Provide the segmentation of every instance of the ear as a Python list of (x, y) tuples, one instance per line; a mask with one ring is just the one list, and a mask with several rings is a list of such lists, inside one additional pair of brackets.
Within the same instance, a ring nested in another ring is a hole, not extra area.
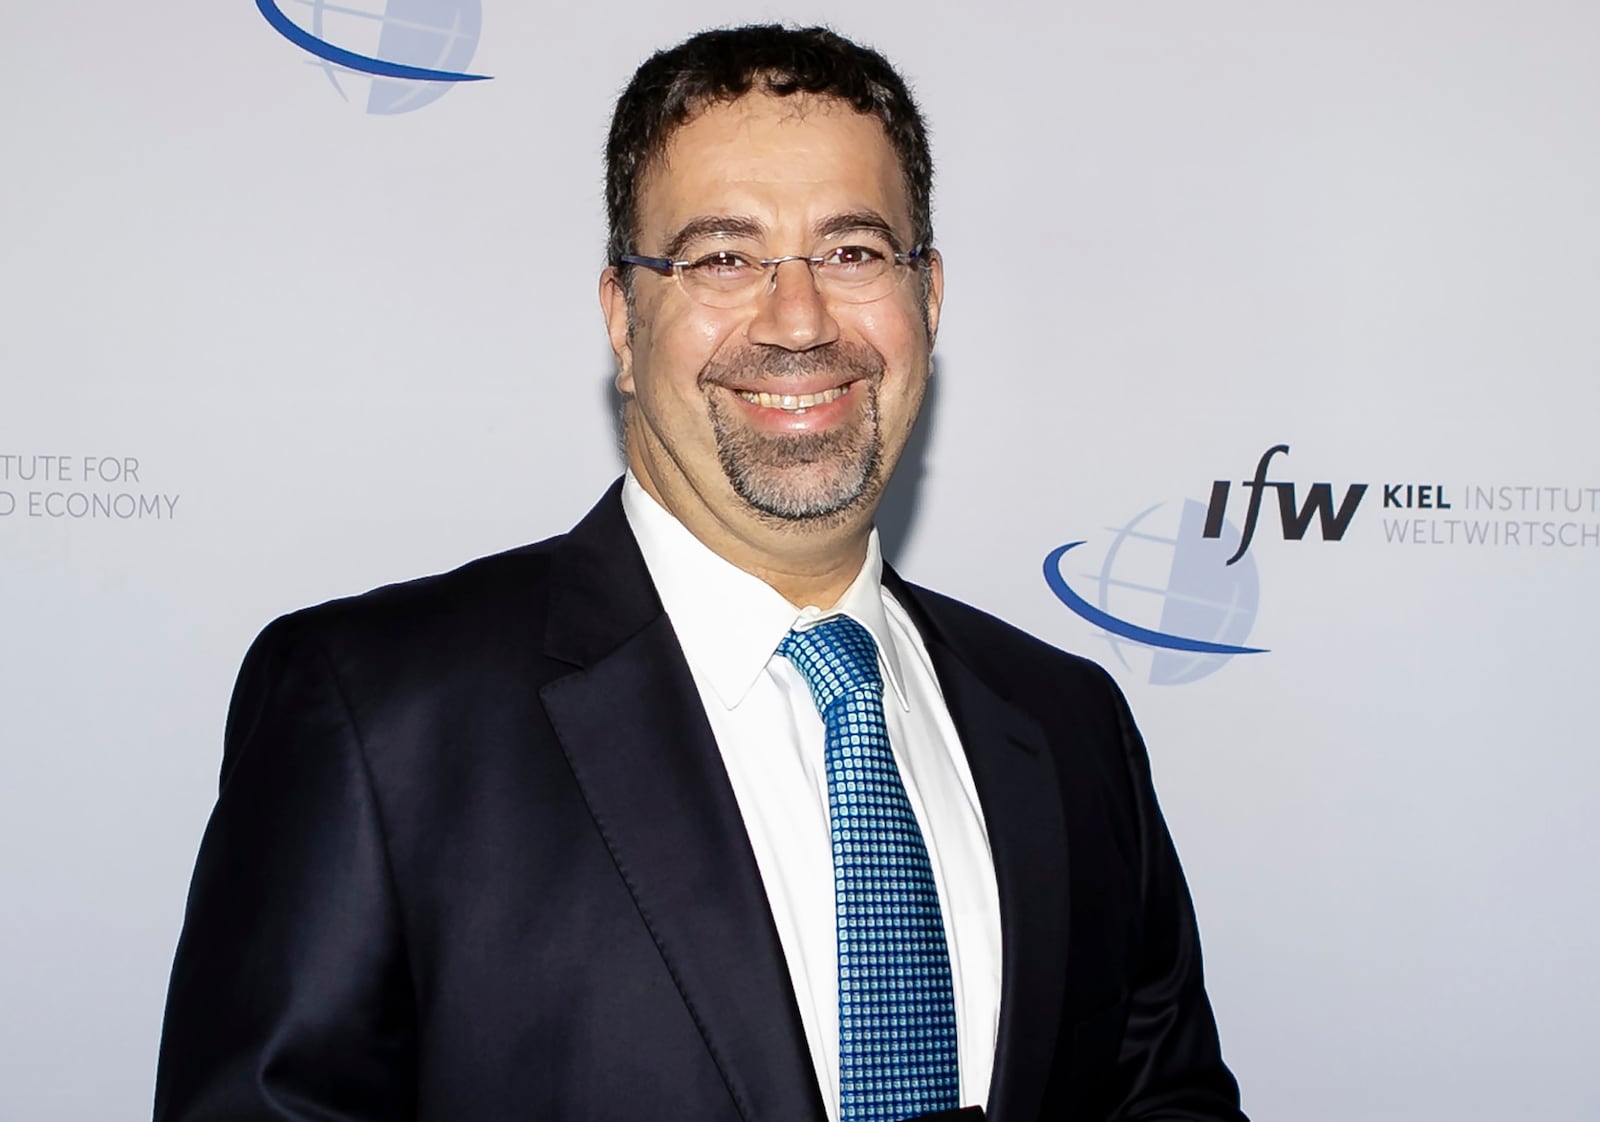
[(599, 284), (599, 299), (618, 368), (614, 383), (618, 391), (625, 396), (633, 395), (631, 321), (625, 284), (616, 266), (608, 266), (601, 272)]
[(928, 326), (930, 349), (933, 344), (937, 334), (943, 297), (944, 284), (943, 261), (942, 254), (936, 250), (931, 250), (927, 259), (928, 278), (926, 314), (926, 322)]

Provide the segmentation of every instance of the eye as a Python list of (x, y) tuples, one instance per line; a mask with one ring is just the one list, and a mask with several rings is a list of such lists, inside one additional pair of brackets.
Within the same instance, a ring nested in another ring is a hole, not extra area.
[(753, 261), (740, 254), (724, 250), (707, 254), (690, 262), (685, 269), (708, 279), (735, 279), (748, 275), (755, 266)]
[(835, 248), (825, 255), (824, 266), (846, 272), (850, 272), (876, 268), (887, 260), (887, 255), (878, 249), (861, 245), (846, 245)]

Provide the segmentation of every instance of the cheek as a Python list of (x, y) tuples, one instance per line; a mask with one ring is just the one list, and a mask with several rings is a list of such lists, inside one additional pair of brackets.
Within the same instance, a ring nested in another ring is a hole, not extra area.
[(928, 336), (919, 307), (909, 300), (899, 298), (856, 308), (855, 323), (860, 337), (883, 357), (892, 374), (908, 369), (919, 370), (926, 364)]
[(665, 309), (646, 324), (642, 323), (635, 336), (635, 364), (638, 371), (637, 389), (642, 395), (667, 394), (683, 395), (697, 392), (699, 374), (730, 338), (729, 326), (697, 309)]
[(881, 305), (860, 308), (854, 324), (855, 331), (861, 341), (878, 352), (887, 367), (883, 383), (879, 388), (880, 415), (887, 436), (898, 444), (910, 430), (920, 408), (930, 367), (928, 337), (917, 307), (910, 301), (886, 301)]

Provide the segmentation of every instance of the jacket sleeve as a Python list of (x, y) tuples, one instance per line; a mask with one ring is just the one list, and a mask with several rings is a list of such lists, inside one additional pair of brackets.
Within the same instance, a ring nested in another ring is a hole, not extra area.
[(414, 1007), (382, 819), (359, 730), (329, 657), (294, 616), (268, 627), (246, 657), (229, 711), (219, 797), (201, 844), (170, 984), (160, 1051), (154, 1114), (157, 1122), (399, 1121), (415, 1116)]
[(1117, 1066), (1125, 1096), (1109, 1115), (1112, 1122), (1248, 1122), (1241, 1110), (1237, 1083), (1222, 1059), (1217, 1029), (1204, 986), (1197, 922), (1180, 863), (1155, 796), (1147, 752), (1121, 691), (1108, 678), (1138, 816), (1141, 922), (1141, 937)]

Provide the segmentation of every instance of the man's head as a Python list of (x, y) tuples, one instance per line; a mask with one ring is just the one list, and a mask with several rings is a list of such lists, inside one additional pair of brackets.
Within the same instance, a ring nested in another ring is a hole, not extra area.
[(803, 94), (840, 101), (878, 120), (899, 161), (909, 196), (914, 243), (933, 248), (931, 205), (933, 167), (924, 121), (902, 78), (882, 55), (820, 27), (792, 29), (772, 24), (705, 31), (644, 61), (615, 105), (606, 151), (606, 195), (609, 230), (607, 261), (613, 265), (637, 247), (638, 195), (646, 175), (663, 156), (674, 132), (711, 105), (732, 102), (754, 91), (787, 97)]
[(601, 297), (618, 362), (630, 466), (643, 485), (701, 539), (748, 569), (817, 563), (822, 554), (857, 551), (923, 398), (942, 289), (942, 262), (929, 246), (930, 165), (923, 126), (904, 84), (880, 56), (825, 31), (758, 27), (704, 33), (647, 61), (619, 100), (607, 154), (612, 260), (602, 276)]

